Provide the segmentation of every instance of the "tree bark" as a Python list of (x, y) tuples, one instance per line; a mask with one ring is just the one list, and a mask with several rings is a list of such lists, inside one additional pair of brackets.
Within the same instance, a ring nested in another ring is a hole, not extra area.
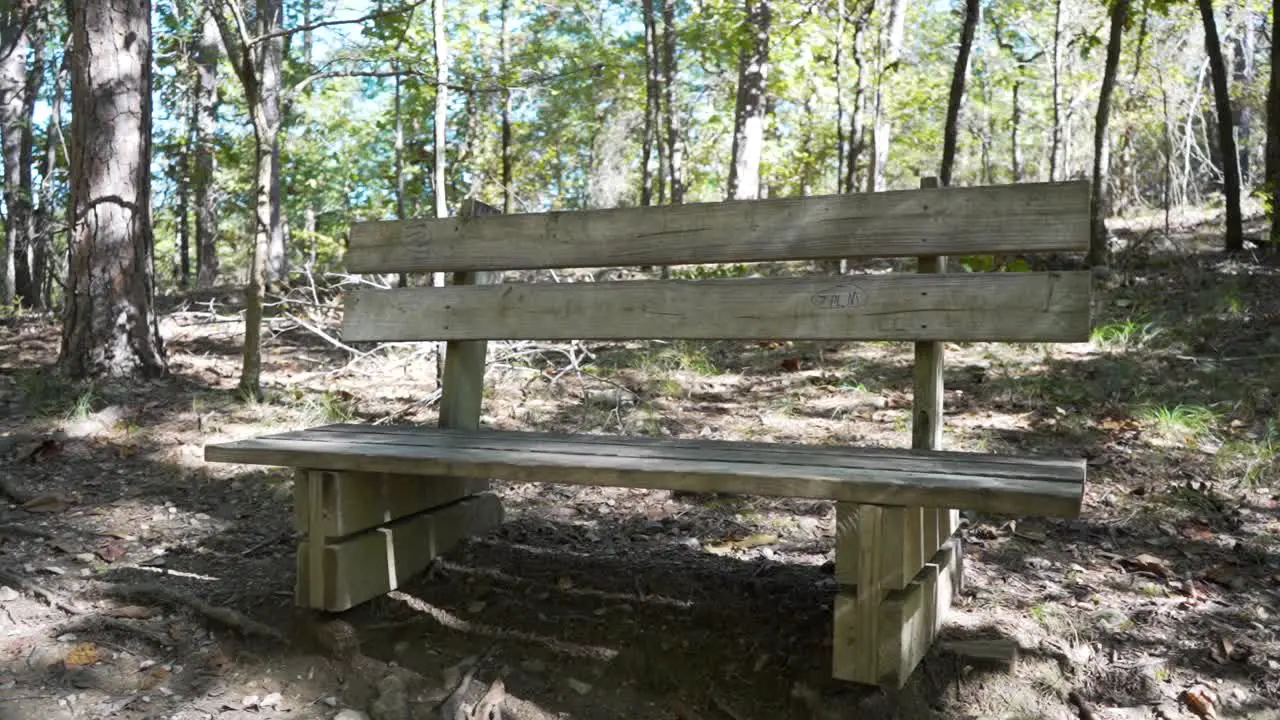
[(151, 140), (151, 18), (149, 0), (72, 0), (69, 4), (74, 51), (72, 60), (71, 253), (59, 366), (69, 377), (136, 376), (154, 377), (165, 373), (166, 363), (153, 305), (153, 276), (150, 168)]
[(766, 112), (766, 90), (769, 67), (769, 46), (772, 17), (771, 0), (746, 0), (746, 28), (750, 36), (739, 57), (739, 74), (735, 112), (735, 126), (728, 189), (729, 199), (755, 199), (761, 195), (760, 168), (763, 149)]
[(216, 162), (214, 148), (216, 132), (218, 99), (217, 74), (221, 50), (218, 39), (218, 29), (211, 10), (205, 8), (201, 14), (201, 27), (194, 50), (194, 58), (196, 65), (196, 120), (192, 151), (194, 157), (192, 179), (192, 190), (195, 206), (195, 225), (197, 265), (197, 287), (208, 288), (216, 284), (220, 268), (217, 253), (218, 209), (213, 184)]
[(28, 0), (19, 0), (5, 5), (0, 12), (0, 144), (3, 150), (5, 221), (5, 243), (3, 293), (0, 299), (5, 307), (12, 306), (16, 298), (29, 305), (30, 281), (29, 264), (21, 255), (26, 252), (29, 242), (27, 235), (30, 226), (31, 186), (30, 179), (31, 111), (34, 105), (33, 89), (29, 80), (28, 61), (36, 46), (35, 32), (38, 19), (38, 3)]
[[(1232, 80), (1238, 87), (1245, 88), (1251, 85), (1254, 75), (1254, 37), (1253, 14), (1246, 10), (1242, 21), (1233, 38), (1233, 65)], [(1238, 164), (1241, 187), (1251, 187), (1253, 178), (1251, 170), (1250, 145), (1253, 126), (1253, 115), (1250, 102), (1237, 102), (1233, 108), (1233, 113), (1238, 149)]]
[(943, 187), (949, 187), (951, 183), (957, 146), (959, 115), (962, 103), (973, 41), (980, 14), (980, 0), (966, 0), (960, 43), (951, 82), (944, 133), (944, 144), (940, 172), (940, 182)]
[(190, 245), (190, 237), (191, 225), (190, 221), (191, 189), (191, 145), (194, 139), (197, 112), (196, 87), (186, 89), (185, 129), (183, 138), (174, 160), (178, 200), (177, 212), (178, 230), (178, 254), (175, 273), (180, 287), (185, 290), (190, 287), (191, 268)]
[(1094, 154), (1092, 178), (1091, 227), (1091, 241), (1088, 261), (1090, 265), (1103, 266), (1107, 265), (1107, 236), (1105, 223), (1110, 207), (1107, 187), (1109, 164), (1107, 137), (1112, 97), (1119, 64), (1123, 31), (1128, 18), (1129, 0), (1113, 0), (1110, 12), (1110, 26), (1104, 73), (1101, 85), (1095, 122)]
[(848, 193), (854, 192), (859, 186), (857, 180), (857, 164), (864, 144), (863, 137), (865, 130), (861, 121), (865, 95), (865, 76), (862, 50), (865, 26), (865, 15), (855, 22), (852, 52), (853, 61), (856, 67), (856, 74), (854, 80), (854, 93), (849, 114), (846, 159), (844, 166), (844, 186), (841, 192)]
[(868, 170), (867, 188), (870, 193), (884, 190), (886, 181), (886, 169), (890, 146), (891, 125), (885, 102), (887, 98), (886, 85), (889, 73), (893, 72), (900, 58), (903, 43), (906, 8), (906, 0), (890, 0), (887, 19), (881, 33), (880, 50), (873, 104), (872, 145), (871, 166)]
[(645, 60), (645, 114), (643, 128), (641, 167), (641, 206), (649, 206), (653, 204), (655, 174), (653, 169), (659, 120), (659, 89), (655, 62), (656, 28), (654, 22), (654, 10), (652, 0), (643, 0), (642, 4)]
[(1051, 140), (1049, 156), (1049, 182), (1056, 181), (1058, 166), (1058, 153), (1061, 142), (1062, 133), (1061, 112), (1061, 83), (1060, 79), (1061, 65), (1062, 5), (1062, 0), (1055, 0), (1054, 9), (1054, 30), (1052, 48), (1052, 121)]
[(445, 0), (433, 0), (433, 34), (436, 65), (436, 91), (434, 117), (434, 165), (433, 184), (435, 204), (435, 216), (440, 219), (448, 216), (446, 184), (446, 166), (447, 160), (446, 133), (447, 127), (449, 58), (445, 22)]
[(43, 159), (41, 196), (40, 205), (34, 214), (36, 218), (33, 256), (32, 283), (35, 289), (35, 308), (51, 308), (54, 272), (53, 240), (58, 214), (55, 209), (57, 202), (57, 187), (53, 179), (60, 150), (69, 162), (62, 126), (63, 99), (68, 80), (70, 53), (70, 45), (68, 38), (55, 78), (50, 104), (50, 114), (46, 128), (45, 153)]
[(1272, 14), (1273, 22), (1271, 34), (1270, 71), (1267, 105), (1267, 127), (1265, 169), (1271, 202), (1271, 217), (1272, 223), (1270, 239), (1272, 245), (1280, 248), (1280, 44), (1277, 40), (1277, 30), (1280, 30), (1280, 0), (1272, 0)]
[(510, 47), (509, 30), (509, 0), (502, 0), (501, 9), (501, 28), (500, 45), (502, 80), (501, 151), (503, 194), (503, 214), (508, 215), (514, 213), (513, 160), (511, 113), (512, 109), (512, 93), (508, 76)]
[[(281, 193), (281, 153), (279, 136), (282, 121), (281, 98), (283, 87), (283, 61), (284, 37), (276, 36), (261, 42), (257, 47), (259, 75), (259, 102), (260, 134), (266, 153), (259, 151), (259, 160), (267, 163), (269, 171), (259, 170), (259, 217), (266, 220), (266, 273), (264, 286), (285, 279), (288, 269), (288, 257), (286, 248)], [(259, 35), (267, 35), (283, 28), (283, 0), (257, 0), (258, 24)]]
[(1223, 170), (1223, 188), (1226, 204), (1226, 220), (1225, 249), (1230, 252), (1243, 251), (1243, 224), (1241, 208), (1239, 159), (1236, 150), (1227, 73), (1214, 17), (1212, 0), (1197, 0), (1204, 28), (1206, 51), (1208, 56), (1214, 93)]
[[(1019, 131), (1021, 119), (1020, 94), (1021, 78), (1016, 78), (1012, 89), (1010, 127), (1011, 157), (1011, 176), (1013, 184), (1022, 180), (1022, 165), (1021, 150), (1019, 142)], [(1015, 72), (1022, 72), (1020, 64)]]
[(683, 147), (681, 137), (681, 123), (675, 100), (676, 95), (675, 88), (677, 76), (677, 34), (675, 24), (675, 0), (656, 0), (660, 3), (663, 22), (662, 43), (662, 74), (663, 100), (665, 104), (665, 126), (668, 176), (672, 204), (682, 204), (684, 199), (683, 162)]

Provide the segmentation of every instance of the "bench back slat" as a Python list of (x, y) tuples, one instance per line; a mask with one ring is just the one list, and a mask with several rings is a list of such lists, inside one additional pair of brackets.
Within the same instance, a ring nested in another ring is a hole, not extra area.
[(394, 341), (508, 339), (555, 340), (698, 339), (778, 340), (787, 339), (837, 340), (1084, 341), (1089, 336), (1090, 276), (1088, 272), (986, 273), (943, 275), (890, 274), (849, 277), (804, 277), (686, 281), (631, 281), (600, 283), (527, 283), (484, 286), (355, 291), (346, 297), (343, 338), (348, 341)]
[(892, 257), (1076, 251), (1089, 248), (1089, 182), (1066, 182), (930, 189), (620, 209), (362, 223), (353, 224), (345, 260), (348, 271), (359, 273), (500, 270), (801, 260), (847, 257)]

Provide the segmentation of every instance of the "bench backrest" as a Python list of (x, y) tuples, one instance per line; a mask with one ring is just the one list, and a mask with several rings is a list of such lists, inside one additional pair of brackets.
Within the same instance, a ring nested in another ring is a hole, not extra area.
[[(1090, 333), (1090, 273), (1076, 272), (900, 273), (800, 277), (552, 283), (462, 284), (351, 292), (346, 299), (343, 339), (351, 341), (479, 340), (752, 339), (1019, 341), (1084, 341)], [(917, 190), (622, 209), (359, 223), (353, 226), (345, 264), (356, 273), (454, 272), (915, 256), (920, 257), (1086, 250), (1089, 242), (1089, 184), (1083, 181)]]

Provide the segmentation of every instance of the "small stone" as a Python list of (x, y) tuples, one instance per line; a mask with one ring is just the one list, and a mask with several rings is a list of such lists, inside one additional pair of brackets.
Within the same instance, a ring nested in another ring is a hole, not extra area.
[(138, 668), (139, 671), (145, 670), (156, 665), (156, 661), (148, 659), (140, 662)]
[(348, 708), (340, 710), (334, 717), (333, 720), (369, 720), (369, 716), (365, 713), (360, 711)]
[(241, 702), (241, 707), (245, 709), (255, 708), (260, 706), (260, 697), (256, 695), (251, 695), (243, 698)]
[(177, 514), (178, 510), (176, 507), (171, 506), (167, 509), (169, 514), (174, 515), (172, 514)]
[(0, 586), (0, 602), (11, 602), (18, 599), (20, 597), (20, 593), (8, 586)]
[(66, 570), (58, 566), (51, 566), (53, 565), (42, 568), (42, 572), (53, 575), (61, 576), (66, 574)]
[(338, 699), (334, 696), (326, 696), (321, 699), (321, 703), (331, 708), (336, 707), (338, 703)]
[(581, 695), (585, 695), (591, 692), (592, 686), (585, 682), (572, 678), (568, 678), (567, 683), (573, 690)]
[(260, 706), (266, 708), (278, 709), (283, 700), (282, 694), (278, 692), (273, 692), (261, 699)]
[(158, 693), (166, 697), (172, 697), (175, 693), (173, 690), (165, 686), (158, 686), (156, 689)]
[(56, 638), (58, 642), (65, 643), (69, 643), (77, 641), (77, 636), (73, 633), (66, 633), (61, 635)]
[(76, 560), (85, 564), (92, 564), (96, 559), (94, 553), (79, 553), (74, 556)]

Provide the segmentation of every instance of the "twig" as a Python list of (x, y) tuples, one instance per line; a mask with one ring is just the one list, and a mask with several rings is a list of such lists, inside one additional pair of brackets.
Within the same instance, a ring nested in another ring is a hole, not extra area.
[(220, 623), (238, 631), (244, 635), (262, 637), (288, 644), (288, 640), (283, 634), (271, 627), (246, 617), (230, 608), (214, 606), (186, 593), (155, 585), (124, 585), (105, 588), (104, 594), (108, 596), (129, 599), (141, 598), (172, 605), (184, 606), (209, 619)]

